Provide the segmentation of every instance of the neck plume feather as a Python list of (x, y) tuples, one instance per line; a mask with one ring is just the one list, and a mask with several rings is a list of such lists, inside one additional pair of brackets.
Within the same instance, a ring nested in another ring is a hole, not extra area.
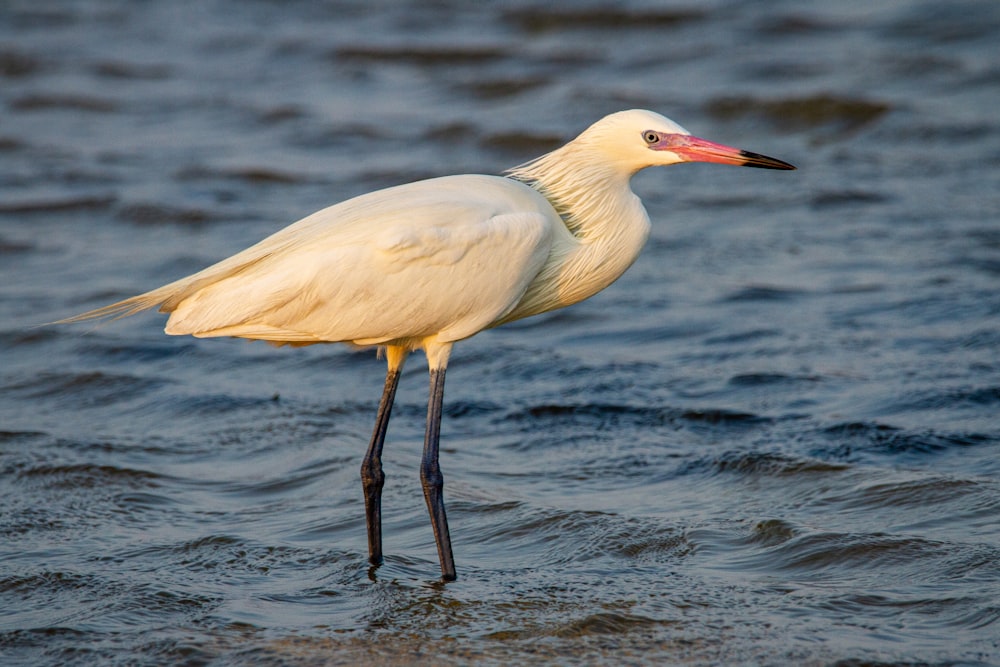
[(525, 183), (538, 191), (550, 201), (570, 232), (582, 240), (587, 240), (595, 231), (594, 222), (610, 220), (621, 214), (622, 196), (633, 197), (628, 185), (631, 173), (623, 173), (599, 156), (589, 155), (588, 147), (577, 140), (536, 159), (508, 170), (504, 173), (509, 177)]

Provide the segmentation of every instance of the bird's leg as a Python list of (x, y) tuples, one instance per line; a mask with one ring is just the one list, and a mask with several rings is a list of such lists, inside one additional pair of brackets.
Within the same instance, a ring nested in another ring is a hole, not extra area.
[(390, 347), (386, 351), (388, 368), (383, 392), (380, 402), (372, 437), (361, 467), (361, 476), (364, 490), (369, 548), (369, 561), (374, 565), (380, 565), (383, 560), (381, 532), (381, 494), (384, 483), (384, 475), (381, 463), (382, 449), (403, 363), (407, 353), (406, 349)]
[(432, 351), (428, 349), (428, 357), (430, 364), (430, 386), (425, 444), (421, 466), (421, 479), (425, 498), (431, 520), (440, 561), (443, 581), (456, 580), (456, 573), (449, 531), (443, 498), (443, 477), (439, 464), (439, 441), (447, 356), (450, 346), (443, 353), (443, 363), (437, 367), (432, 357)]

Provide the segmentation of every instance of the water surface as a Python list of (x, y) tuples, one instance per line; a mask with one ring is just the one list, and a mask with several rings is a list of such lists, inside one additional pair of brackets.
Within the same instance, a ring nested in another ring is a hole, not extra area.
[[(0, 9), (0, 651), (3, 664), (547, 664), (1000, 665), (1000, 169), (1000, 6), (992, 2), (871, 2), (541, 3), (132, 2), (108, 0), (42, 3), (13, 0)], [(416, 356), (405, 371), (385, 453), (385, 565), (368, 567), (359, 472), (385, 370), (374, 354), (330, 346), (278, 350), (259, 343), (165, 337), (162, 315), (148, 314), (98, 327), (34, 327), (163, 284), (225, 257), (318, 208), (379, 187), (449, 173), (495, 173), (560, 145), (605, 113), (632, 107), (654, 108), (700, 136), (789, 160), (801, 169), (787, 173), (696, 164), (645, 172), (633, 181), (655, 224), (650, 243), (629, 274), (589, 302), (484, 333), (456, 347), (449, 373), (441, 460), (460, 580), (442, 586), (418, 479), (427, 373)]]

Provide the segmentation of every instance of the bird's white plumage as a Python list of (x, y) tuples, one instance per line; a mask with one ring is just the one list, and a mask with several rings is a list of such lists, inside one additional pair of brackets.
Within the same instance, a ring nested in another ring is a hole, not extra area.
[[(447, 351), (436, 350), (488, 327), (576, 303), (607, 287), (635, 261), (651, 228), (645, 210), (628, 185), (632, 175), (643, 168), (699, 159), (774, 168), (792, 168), (784, 163), (693, 138), (678, 124), (650, 111), (632, 110), (612, 114), (598, 121), (565, 146), (508, 172), (508, 177), (472, 175), (442, 177), (389, 188), (354, 198), (310, 215), (245, 250), (202, 271), (146, 293), (64, 321), (73, 321), (111, 315), (124, 316), (155, 306), (171, 314), (165, 332), (203, 337), (233, 336), (292, 344), (335, 342), (420, 349), (446, 361)], [(663, 143), (651, 144), (651, 137), (664, 137)]]

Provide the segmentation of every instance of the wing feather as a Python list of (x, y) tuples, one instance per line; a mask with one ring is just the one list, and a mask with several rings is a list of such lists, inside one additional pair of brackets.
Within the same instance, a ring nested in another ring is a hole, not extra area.
[(296, 344), (343, 341), (367, 344), (437, 335), (441, 341), (458, 340), (489, 326), (514, 308), (547, 259), (558, 217), (547, 201), (527, 186), (498, 176), (459, 176), (433, 179), (379, 191), (324, 209), (282, 230), (246, 250), (190, 276), (151, 291), (65, 320), (71, 322), (102, 317), (124, 317), (158, 305), (161, 311), (170, 313), (166, 333), (201, 336), (235, 336)]

